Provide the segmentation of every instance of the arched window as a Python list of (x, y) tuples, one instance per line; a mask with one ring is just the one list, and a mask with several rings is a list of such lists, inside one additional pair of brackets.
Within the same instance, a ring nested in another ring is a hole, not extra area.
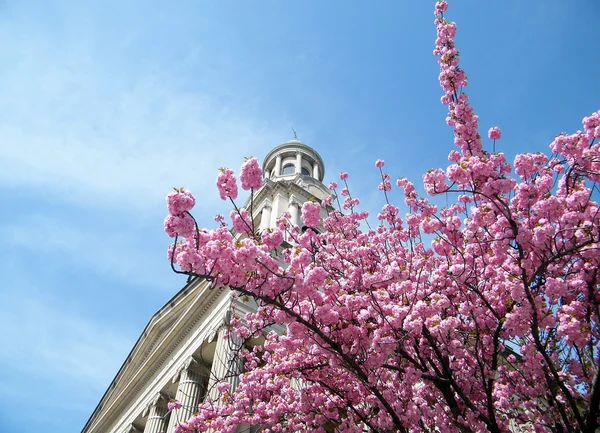
[(310, 176), (311, 175), (309, 169), (305, 168), (307, 167), (302, 167), (301, 170), (301, 174), (306, 176)]
[(292, 164), (287, 164), (282, 168), (281, 173), (282, 176), (294, 174), (295, 172), (295, 166)]

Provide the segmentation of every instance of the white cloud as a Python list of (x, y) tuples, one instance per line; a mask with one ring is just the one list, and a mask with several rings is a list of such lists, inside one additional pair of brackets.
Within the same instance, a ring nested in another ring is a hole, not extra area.
[(124, 359), (132, 344), (131, 338), (124, 336), (121, 329), (111, 328), (110, 324), (100, 325), (90, 322), (83, 317), (71, 314), (61, 305), (51, 300), (35, 296), (36, 290), (29, 286), (28, 295), (14, 293), (3, 297), (0, 307), (0, 326), (3, 331), (3, 337), (10, 342), (0, 354), (0, 362), (16, 373), (36, 377), (52, 384), (68, 388), (79, 388), (98, 392), (106, 387), (118, 369), (120, 360)]
[[(219, 200), (214, 187), (218, 167), (226, 164), (238, 168), (249, 153), (265, 152), (277, 143), (283, 135), (275, 134), (254, 110), (257, 97), (232, 95), (225, 96), (227, 84), (217, 79), (210, 65), (197, 67), (194, 78), (176, 76), (177, 67), (163, 71), (151, 66), (152, 60), (141, 66), (127, 57), (127, 51), (106, 41), (113, 37), (105, 30), (77, 27), (69, 32), (69, 19), (65, 29), (37, 27), (28, 21), (28, 13), (17, 14), (0, 31), (0, 39), (13, 42), (0, 44), (6, 51), (0, 58), (7, 65), (0, 73), (3, 92), (0, 107), (0, 184), (38, 189), (62, 200), (100, 206), (111, 204), (137, 210), (150, 208), (174, 186), (192, 187), (197, 194), (213, 204)], [(120, 44), (135, 44), (135, 31), (131, 31), (131, 40)], [(197, 48), (193, 43), (187, 47), (190, 57)], [(182, 81), (196, 81), (193, 86), (183, 86)], [(66, 7), (60, 14), (69, 14)]]
[(0, 228), (0, 236), (8, 250), (14, 251), (23, 256), (32, 255), (32, 260), (52, 263), (55, 268), (72, 267), (82, 270), (95, 277), (107, 276), (109, 280), (123, 282), (146, 290), (173, 291), (174, 275), (170, 272), (166, 254), (168, 239), (165, 234), (163, 243), (158, 248), (153, 241), (161, 238), (160, 223), (157, 224), (156, 234), (149, 239), (144, 230), (131, 233), (125, 238), (123, 234), (124, 229), (122, 225), (116, 230), (106, 225), (99, 227), (99, 223), (84, 220), (77, 225), (79, 219), (73, 218), (69, 220), (43, 215), (35, 215), (4, 224)]
[[(118, 100), (97, 108), (86, 117), (71, 120), (79, 111), (86, 109), (85, 100), (95, 96), (91, 93), (74, 91), (61, 100), (62, 107), (53, 112), (48, 101), (41, 101), (45, 106), (22, 113), (15, 121), (0, 123), (0, 158), (3, 167), (0, 171), (0, 181), (8, 185), (41, 188), (68, 200), (100, 205), (112, 202), (137, 209), (154, 206), (158, 198), (162, 199), (171, 187), (192, 184), (197, 194), (215, 203), (218, 199), (214, 186), (218, 166), (229, 164), (241, 165), (243, 156), (260, 149), (266, 149), (277, 143), (268, 131), (248, 120), (220, 108), (218, 104), (198, 95), (188, 96), (171, 94), (156, 83), (141, 83)], [(112, 118), (98, 121), (99, 117), (107, 116), (107, 112), (112, 112)], [(43, 121), (44, 113), (51, 113), (49, 121)], [(154, 112), (144, 113), (149, 107), (156, 107)]]

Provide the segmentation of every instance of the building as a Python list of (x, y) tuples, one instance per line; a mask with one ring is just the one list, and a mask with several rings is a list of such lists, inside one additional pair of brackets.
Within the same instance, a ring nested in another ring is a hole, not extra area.
[[(253, 308), (251, 304), (238, 302), (227, 289), (211, 289), (206, 281), (196, 278), (189, 282), (152, 317), (83, 429), (83, 433), (128, 433), (133, 432), (156, 433), (160, 432), (171, 433), (177, 423), (187, 420), (196, 410), (198, 403), (207, 399), (217, 400), (216, 383), (227, 379), (234, 387), (241, 367), (236, 356), (238, 341), (224, 338), (233, 307), (241, 315)], [(261, 231), (274, 226), (276, 219), (284, 212), (290, 212), (292, 224), (300, 225), (300, 208), (309, 199), (320, 200), (330, 195), (322, 181), (325, 171), (324, 163), (316, 150), (297, 140), (291, 140), (272, 149), (263, 161), (264, 185), (253, 196), (254, 219)], [(184, 407), (170, 413), (166, 404), (173, 398), (181, 402)]]

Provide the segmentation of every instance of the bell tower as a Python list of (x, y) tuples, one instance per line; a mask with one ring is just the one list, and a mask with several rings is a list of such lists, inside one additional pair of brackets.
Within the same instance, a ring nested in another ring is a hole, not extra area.
[(293, 139), (277, 146), (268, 153), (264, 159), (263, 167), (264, 185), (254, 194), (254, 213), (259, 219), (258, 225), (261, 231), (274, 226), (277, 219), (285, 212), (290, 212), (292, 224), (302, 226), (300, 215), (302, 205), (310, 199), (318, 202), (331, 195), (329, 190), (322, 182), (324, 178), (325, 168), (322, 158), (314, 149), (297, 139)]

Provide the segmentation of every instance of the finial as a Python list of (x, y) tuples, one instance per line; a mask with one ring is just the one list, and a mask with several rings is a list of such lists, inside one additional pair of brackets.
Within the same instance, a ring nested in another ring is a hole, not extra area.
[(294, 139), (298, 140), (296, 139), (298, 139), (297, 134), (294, 128), (292, 126), (291, 128), (294, 134)]

